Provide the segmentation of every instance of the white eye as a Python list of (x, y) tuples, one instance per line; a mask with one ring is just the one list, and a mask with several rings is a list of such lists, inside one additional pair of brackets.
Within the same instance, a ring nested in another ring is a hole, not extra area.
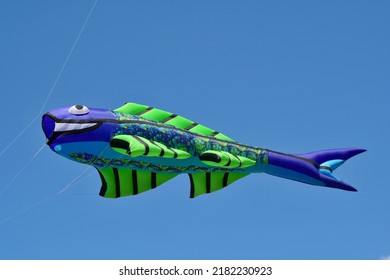
[(75, 105), (71, 107), (70, 107), (68, 111), (70, 113), (74, 115), (84, 115), (89, 113), (89, 109), (85, 106), (79, 105)]

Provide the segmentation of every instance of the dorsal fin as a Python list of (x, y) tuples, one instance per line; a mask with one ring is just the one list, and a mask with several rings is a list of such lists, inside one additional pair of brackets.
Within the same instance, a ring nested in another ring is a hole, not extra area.
[(219, 132), (206, 127), (190, 120), (167, 111), (135, 103), (127, 103), (113, 111), (118, 112), (125, 114), (137, 115), (143, 118), (152, 120), (156, 121), (160, 123), (171, 125), (177, 128), (184, 129), (197, 134), (214, 137), (218, 139), (230, 141), (235, 141)]

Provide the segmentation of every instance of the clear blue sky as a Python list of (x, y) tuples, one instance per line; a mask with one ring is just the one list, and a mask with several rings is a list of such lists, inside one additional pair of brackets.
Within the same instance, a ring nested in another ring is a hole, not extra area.
[[(128, 101), (141, 103), (170, 111), (222, 132), (240, 142), (289, 153), (301, 153), (330, 148), (359, 147), (369, 151), (350, 160), (335, 173), (358, 189), (356, 193), (311, 186), (263, 174), (253, 174), (220, 191), (189, 200), (189, 180), (187, 175), (179, 176), (155, 190), (133, 197), (111, 200), (98, 197), (100, 186), (99, 175), (93, 170), (61, 195), (55, 195), (85, 170), (85, 166), (60, 157), (46, 147), (0, 196), (0, 220), (12, 218), (0, 224), (0, 259), (380, 259), (390, 256), (389, 112), (390, 94), (390, 5), (387, 1), (99, 1), (44, 110), (76, 104), (114, 109)], [(0, 51), (1, 151), (38, 114), (94, 1), (0, 1)], [(2, 189), (45, 142), (39, 118), (33, 125), (0, 159)]]

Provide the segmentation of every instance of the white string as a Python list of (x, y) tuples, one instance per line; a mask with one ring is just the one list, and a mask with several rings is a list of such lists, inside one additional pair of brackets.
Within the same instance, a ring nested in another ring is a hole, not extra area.
[[(33, 209), (34, 208), (39, 206), (61, 195), (68, 189), (72, 186), (76, 184), (84, 174), (85, 174), (90, 170), (92, 166), (88, 166), (81, 174), (77, 176), (72, 180), (63, 188), (58, 192), (46, 198), (45, 198), (38, 202), (14, 214), (0, 221), (0, 225), (11, 220), (18, 216), (23, 214)], [(93, 174), (90, 174), (86, 177), (88, 177)]]
[(29, 165), (38, 155), (41, 151), (45, 148), (46, 144), (43, 144), (37, 151), (26, 163), (16, 174), (9, 182), (6, 186), (1, 189), (0, 194), (1, 196), (11, 185), (20, 175)]
[(67, 190), (71, 187), (85, 174), (93, 167), (93, 165), (97, 159), (99, 159), (108, 148), (109, 146), (108, 144), (99, 154), (94, 160), (89, 163), (89, 167), (88, 165), (81, 174), (71, 181), (71, 182), (58, 192), (58, 194), (61, 194)]
[(65, 190), (69, 188), (73, 185), (76, 184), (79, 179), (92, 167), (90, 166), (87, 168), (79, 175), (69, 183), (60, 191), (26, 208), (4, 219), (0, 221), (0, 224), (2, 224), (8, 221), (13, 219), (18, 216), (23, 214), (33, 209), (34, 208), (39, 206), (49, 201), (62, 194)]
[(86, 167), (82, 173), (76, 177), (69, 183), (59, 191), (58, 190), (57, 195), (61, 195), (63, 193), (79, 181), (81, 177), (87, 173), (87, 172), (91, 170), (92, 166), (87, 166), (89, 167)]
[(48, 102), (53, 93), (56, 86), (69, 60), (78, 42), (80, 37), (84, 30), (95, 7), (98, 0), (95, 0), (77, 36), (59, 72), (46, 98), (43, 103), (39, 112), (38, 113), (28, 124), (0, 153), (0, 157), (25, 133), (26, 132), (38, 118), (39, 118)]
[(46, 202), (56, 197), (59, 194), (55, 194), (42, 200), (14, 214), (0, 221), (0, 224), (2, 224), (24, 213)]
[[(4, 223), (28, 211), (56, 197), (61, 195), (66, 191), (72, 187), (74, 185), (89, 171), (90, 171), (93, 166), (92, 164), (107, 150), (109, 146), (107, 145), (100, 153), (95, 159), (95, 160), (91, 162), (89, 166), (88, 166), (77, 176), (64, 187), (59, 191), (57, 193), (42, 200), (29, 207), (24, 209), (9, 217), (0, 221), (0, 224)], [(43, 148), (39, 149), (42, 150)]]

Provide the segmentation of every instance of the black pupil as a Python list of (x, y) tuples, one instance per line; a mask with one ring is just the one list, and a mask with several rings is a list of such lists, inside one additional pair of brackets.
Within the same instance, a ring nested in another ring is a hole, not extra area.
[(83, 108), (83, 106), (81, 105), (75, 105), (75, 108), (78, 110), (82, 110)]

